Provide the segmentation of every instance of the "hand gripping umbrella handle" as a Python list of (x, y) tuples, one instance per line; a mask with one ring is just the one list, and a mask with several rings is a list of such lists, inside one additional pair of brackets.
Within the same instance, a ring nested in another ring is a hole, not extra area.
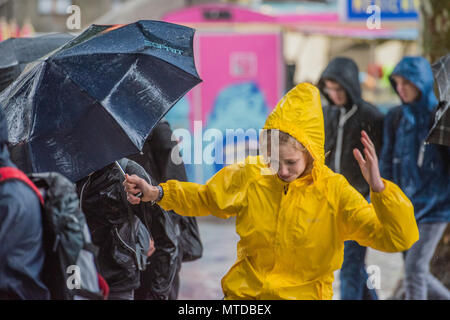
[[(116, 166), (118, 167), (120, 172), (121, 172), (125, 179), (126, 174), (125, 172), (118, 162), (119, 161), (115, 161)], [(135, 194), (135, 196), (142, 199), (142, 192), (138, 192), (140, 193)]]

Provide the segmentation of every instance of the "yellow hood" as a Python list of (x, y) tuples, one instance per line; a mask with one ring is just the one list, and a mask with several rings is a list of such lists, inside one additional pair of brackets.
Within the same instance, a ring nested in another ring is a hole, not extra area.
[(324, 162), (324, 122), (319, 90), (314, 86), (308, 83), (300, 83), (286, 94), (280, 101), (267, 119), (263, 129), (276, 129), (288, 133), (305, 146), (315, 160), (314, 167), (323, 166)]

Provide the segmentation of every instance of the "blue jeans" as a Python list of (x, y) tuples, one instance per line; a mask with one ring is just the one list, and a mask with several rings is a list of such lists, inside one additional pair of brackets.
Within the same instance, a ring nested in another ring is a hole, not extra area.
[(448, 223), (418, 223), (419, 235), (419, 239), (408, 251), (404, 252), (405, 272), (405, 300), (424, 300), (428, 299), (445, 300), (450, 300), (450, 291), (437, 279), (430, 273), (429, 269), (431, 259), (446, 227)]
[(367, 248), (359, 245), (356, 241), (346, 241), (344, 244), (344, 259), (342, 267), (340, 271), (340, 284), (341, 300), (379, 300), (375, 289), (369, 289), (367, 285), (368, 275), (365, 268), (365, 257)]

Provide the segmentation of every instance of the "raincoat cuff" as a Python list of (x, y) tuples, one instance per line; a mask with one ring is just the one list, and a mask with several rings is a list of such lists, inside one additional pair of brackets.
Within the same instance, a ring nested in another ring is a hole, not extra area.
[(401, 188), (394, 183), (388, 180), (382, 179), (386, 189), (380, 192), (371, 192), (371, 200), (377, 216), (383, 226), (383, 229), (387, 237), (391, 239), (391, 247), (389, 252), (396, 252), (408, 250), (419, 238), (418, 227), (414, 215), (414, 208), (411, 202), (401, 189)]
[(375, 195), (380, 195), (392, 192), (392, 182), (383, 178), (381, 178), (382, 181), (385, 187), (383, 191), (377, 192), (373, 191), (371, 187), (370, 189), (370, 193), (371, 197)]
[(383, 191), (379, 192), (370, 191), (370, 196), (372, 203), (376, 202), (385, 204), (390, 203), (389, 206), (394, 205), (392, 202), (393, 200), (396, 204), (398, 202), (402, 202), (406, 199), (409, 204), (410, 200), (396, 184), (388, 180), (382, 178), (385, 188)]
[(166, 207), (172, 202), (170, 198), (170, 187), (168, 183), (162, 183), (158, 186), (162, 188), (162, 197), (157, 202), (159, 206), (166, 210), (165, 206)]

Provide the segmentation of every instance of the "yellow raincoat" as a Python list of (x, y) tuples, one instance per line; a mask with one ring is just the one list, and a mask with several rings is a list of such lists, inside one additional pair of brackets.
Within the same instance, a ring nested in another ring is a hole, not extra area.
[(267, 167), (260, 157), (248, 157), (244, 163), (230, 165), (217, 172), (205, 185), (171, 180), (162, 184), (164, 195), (159, 204), (162, 208), (189, 216), (203, 216), (211, 214), (224, 219), (236, 215), (236, 230), (240, 237), (237, 247), (237, 260), (222, 280), (222, 286), (226, 299), (332, 299), (333, 272), (341, 267), (343, 260), (344, 240), (355, 240), (361, 245), (387, 252), (407, 251), (418, 239), (419, 235), (411, 202), (394, 183), (384, 180), (385, 190), (378, 193), (371, 192), (371, 205), (352, 187), (342, 175), (332, 172), (324, 163), (324, 124), (319, 92), (313, 85), (303, 83), (289, 91), (268, 117), (263, 129), (277, 129), (289, 133), (306, 147), (314, 159), (312, 172), (288, 184), (279, 179), (276, 174), (267, 175)]

